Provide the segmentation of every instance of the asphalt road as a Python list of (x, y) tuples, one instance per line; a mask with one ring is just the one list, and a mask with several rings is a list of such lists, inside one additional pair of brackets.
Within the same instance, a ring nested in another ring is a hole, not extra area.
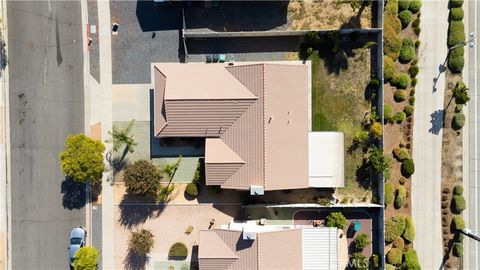
[[(58, 154), (62, 149), (65, 138), (70, 134), (83, 132), (84, 123), (83, 82), (83, 61), (81, 23), (81, 10), (79, 1), (38, 1), (34, 2), (18, 1), (7, 1), (9, 40), (10, 95), (11, 159), (11, 254), (13, 269), (68, 269), (67, 243), (70, 229), (77, 225), (85, 225), (85, 211), (81, 200), (84, 193), (74, 192), (75, 185), (64, 181), (64, 177), (59, 169)], [(62, 188), (67, 189), (67, 193), (62, 194)]]

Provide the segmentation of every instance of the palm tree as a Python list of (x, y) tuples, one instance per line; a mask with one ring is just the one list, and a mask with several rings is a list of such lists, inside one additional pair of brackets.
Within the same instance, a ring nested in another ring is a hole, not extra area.
[(116, 151), (122, 146), (125, 145), (125, 152), (127, 151), (131, 153), (133, 153), (134, 152), (133, 147), (137, 145), (138, 143), (133, 139), (133, 135), (131, 133), (133, 127), (136, 119), (132, 119), (127, 126), (123, 129), (122, 129), (115, 125), (112, 126), (112, 131), (107, 132), (112, 136), (112, 139), (106, 141), (110, 143), (113, 143), (113, 150)]

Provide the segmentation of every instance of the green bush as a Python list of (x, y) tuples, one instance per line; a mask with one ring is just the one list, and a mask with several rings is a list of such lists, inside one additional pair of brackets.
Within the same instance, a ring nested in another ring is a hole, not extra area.
[(458, 112), (460, 113), (455, 113), (453, 118), (452, 121), (452, 128), (455, 130), (459, 130), (464, 126), (465, 122), (465, 114), (464, 116), (463, 112)]
[(410, 76), (405, 73), (403, 73), (399, 72), (401, 73), (396, 73), (393, 77), (391, 81), (391, 85), (392, 84), (398, 88), (401, 89), (406, 89), (409, 85), (411, 83), (411, 79)]
[(421, 0), (412, 0), (410, 3), (409, 10), (414, 14), (418, 13), (420, 11), (422, 4)]
[(461, 257), (459, 258), (463, 257), (463, 244), (459, 242), (455, 243), (454, 242), (453, 248), (453, 252), (454, 256)]
[(404, 269), (413, 270), (419, 270), (421, 269), (420, 265), (418, 261), (418, 257), (416, 251), (412, 249), (410, 249), (404, 253), (404, 263), (403, 265)]
[(386, 261), (390, 264), (394, 265), (398, 265), (402, 263), (402, 256), (403, 258), (402, 250), (401, 250), (397, 248), (391, 248), (388, 252), (386, 256)]
[(403, 10), (398, 14), (398, 18), (400, 19), (402, 26), (403, 29), (407, 27), (411, 21), (412, 13), (411, 11), (407, 10)]
[(384, 56), (384, 81), (386, 82), (390, 81), (396, 72), (396, 65), (394, 61), (388, 56)]
[(356, 237), (353, 242), (355, 242), (354, 243), (356, 250), (360, 251), (362, 250), (371, 243), (367, 235), (368, 234), (362, 233)]
[(465, 62), (464, 57), (462, 56), (458, 56), (456, 57), (449, 55), (448, 60), (448, 67), (452, 73), (461, 73), (463, 69)]
[(418, 49), (421, 43), (421, 41), (420, 40), (416, 40), (414, 45), (416, 46), (414, 47)]
[(398, 13), (398, 0), (388, 0), (385, 6), (385, 13), (390, 14), (397, 15)]
[(402, 29), (402, 24), (398, 16), (391, 14), (386, 14), (384, 18), (384, 25), (387, 26), (392, 27), (398, 34)]
[(326, 221), (327, 228), (328, 227), (336, 227), (340, 229), (344, 229), (347, 224), (347, 220), (341, 212), (332, 212), (327, 216)]
[(454, 112), (456, 113), (463, 112), (463, 105), (461, 104), (457, 104), (456, 103)]
[(401, 37), (393, 27), (388, 25), (384, 27), (384, 54), (390, 57), (394, 61), (398, 58), (400, 51), (402, 47), (402, 39)]
[(135, 254), (143, 256), (151, 252), (151, 251), (154, 246), (155, 242), (155, 238), (151, 231), (144, 229), (134, 231), (132, 231), (130, 236), (129, 238), (128, 247), (129, 251), (134, 253)]
[(409, 9), (410, 5), (410, 0), (398, 0), (398, 9), (399, 11), (403, 11)]
[(403, 186), (399, 186), (396, 191), (395, 204), (395, 208), (399, 209), (400, 208), (404, 205), (406, 198), (406, 188)]
[(169, 251), (168, 256), (172, 258), (181, 258), (185, 259), (188, 255), (188, 250), (184, 243), (180, 243), (182, 242), (177, 242), (172, 245)]
[(384, 119), (388, 121), (392, 121), (393, 114), (393, 110), (391, 105), (389, 104), (384, 104)]
[(390, 218), (385, 221), (385, 240), (388, 244), (398, 239), (403, 233), (405, 229), (406, 223), (405, 218), (401, 216), (395, 216)]
[(356, 252), (357, 253), (353, 253), (350, 259), (351, 260), (351, 264), (355, 270), (368, 270), (369, 268), (369, 262), (368, 258), (364, 255), (362, 253)]
[(407, 38), (403, 40), (402, 45), (402, 46), (399, 57), (400, 62), (405, 64), (406, 63), (410, 62), (416, 56), (415, 52), (414, 43), (408, 38)]
[(449, 56), (454, 57), (461, 57), (459, 56), (463, 57), (464, 55), (464, 46), (459, 46), (461, 47), (458, 47), (454, 49), (449, 52)]
[(462, 0), (450, 0), (449, 5), (450, 8), (458, 7), (462, 7), (464, 1)]
[(462, 217), (460, 216), (454, 216), (452, 220), (452, 228), (455, 230), (461, 230), (465, 228), (465, 223)]
[(411, 81), (411, 86), (415, 86), (417, 83), (417, 78), (413, 78)]
[(413, 115), (414, 111), (414, 106), (409, 105), (405, 106), (404, 111), (404, 112), (408, 118), (409, 117), (412, 115)]
[(378, 269), (380, 264), (379, 261), (379, 256), (376, 254), (372, 254), (371, 259), (370, 257), (371, 265), (375, 268), (373, 269)]
[(395, 196), (395, 190), (393, 184), (389, 182), (387, 182), (384, 187), (384, 202), (385, 206), (389, 205), (389, 204), (393, 203)]
[(409, 177), (415, 172), (415, 168), (414, 163), (412, 159), (407, 159), (402, 162), (401, 169), (402, 175), (408, 178)]
[(456, 195), (463, 195), (463, 186), (461, 185), (456, 185), (453, 190), (453, 194)]
[(385, 266), (385, 270), (396, 270), (398, 269), (394, 266), (390, 264), (386, 264)]
[(414, 78), (418, 75), (419, 71), (419, 67), (416, 65), (411, 65), (408, 71), (411, 77)]
[(449, 25), (448, 34), (448, 38), (447, 43), (449, 47), (453, 47), (454, 46), (462, 43), (465, 42), (465, 32), (464, 25), (462, 21), (451, 21)]
[(415, 102), (415, 97), (413, 96), (414, 97), (410, 97), (409, 102), (410, 105), (414, 106)]
[(460, 214), (466, 207), (466, 202), (463, 196), (461, 195), (454, 195), (451, 202), (452, 206), (452, 212), (456, 214)]
[(123, 178), (125, 183), (127, 193), (131, 195), (150, 197), (156, 197), (161, 187), (160, 183), (161, 177), (156, 167), (151, 161), (147, 160), (138, 160), (133, 164), (128, 166), (125, 170)]
[(83, 246), (74, 253), (73, 269), (76, 270), (88, 270), (97, 269), (97, 263), (99, 255), (99, 253), (96, 248), (87, 246)]
[(407, 216), (406, 219), (406, 223), (405, 230), (402, 236), (406, 240), (410, 242), (413, 242), (415, 239), (416, 233), (415, 235), (415, 230), (413, 220), (411, 216)]
[(455, 103), (458, 104), (465, 104), (470, 100), (469, 93), (469, 89), (468, 89), (463, 81), (459, 80), (459, 82), (458, 80), (455, 87), (453, 90), (453, 95), (455, 98)]
[(410, 156), (407, 150), (403, 148), (399, 147), (395, 147), (392, 152), (394, 157), (399, 161), (402, 161), (410, 158)]
[(196, 198), (198, 195), (198, 188), (196, 183), (192, 182), (186, 186), (185, 193), (191, 197)]
[(407, 98), (407, 94), (406, 90), (400, 89), (399, 89), (394, 92), (394, 100), (397, 102), (401, 102), (406, 100)]
[(399, 248), (397, 249), (403, 250), (405, 246), (405, 243), (403, 238), (399, 238), (393, 242), (393, 247), (395, 248)]
[(414, 32), (418, 37), (421, 32), (421, 27), (419, 26), (415, 27), (414, 28)]
[(464, 14), (464, 12), (462, 8), (460, 7), (457, 7), (450, 9), (449, 19), (452, 21), (459, 21), (463, 20)]

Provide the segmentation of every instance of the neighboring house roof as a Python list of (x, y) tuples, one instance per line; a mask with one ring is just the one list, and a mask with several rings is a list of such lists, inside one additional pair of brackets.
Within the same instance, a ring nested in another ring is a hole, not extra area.
[[(212, 269), (233, 270), (275, 270), (280, 269), (284, 270), (315, 269), (338, 270), (338, 246), (339, 236), (337, 228), (277, 228), (270, 231), (258, 231), (254, 240), (245, 240), (242, 230), (226, 229), (200, 230), (199, 253), (199, 264), (200, 270)], [(232, 254), (238, 255), (236, 259)]]
[(262, 186), (267, 190), (306, 188), (310, 187), (309, 174), (309, 94), (308, 66), (301, 64), (281, 64), (275, 63), (239, 64), (238, 65), (193, 63), (186, 64), (172, 63), (155, 64), (154, 73), (154, 131), (156, 137), (206, 137), (205, 161), (206, 181), (207, 185), (220, 185), (224, 188), (239, 189), (248, 189), (252, 186)]

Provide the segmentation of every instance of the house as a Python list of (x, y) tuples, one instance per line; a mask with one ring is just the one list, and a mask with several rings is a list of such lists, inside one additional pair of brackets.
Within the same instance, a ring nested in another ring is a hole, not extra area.
[(207, 185), (218, 185), (227, 189), (250, 190), (252, 194), (262, 195), (265, 190), (299, 189), (313, 187), (342, 187), (344, 183), (344, 135), (340, 132), (311, 132), (310, 80), (310, 68), (308, 64), (280, 62), (223, 64), (187, 63), (162, 63), (153, 65), (154, 95), (154, 134), (157, 138), (174, 137), (205, 137), (205, 168)]
[(318, 227), (304, 227), (273, 225), (257, 225), (255, 221), (248, 221), (244, 223), (231, 222), (228, 226), (218, 229), (200, 231), (198, 258), (200, 270), (274, 270), (316, 270), (320, 269), (329, 270), (345, 269), (348, 262), (348, 252), (346, 236), (342, 231), (336, 228)]

